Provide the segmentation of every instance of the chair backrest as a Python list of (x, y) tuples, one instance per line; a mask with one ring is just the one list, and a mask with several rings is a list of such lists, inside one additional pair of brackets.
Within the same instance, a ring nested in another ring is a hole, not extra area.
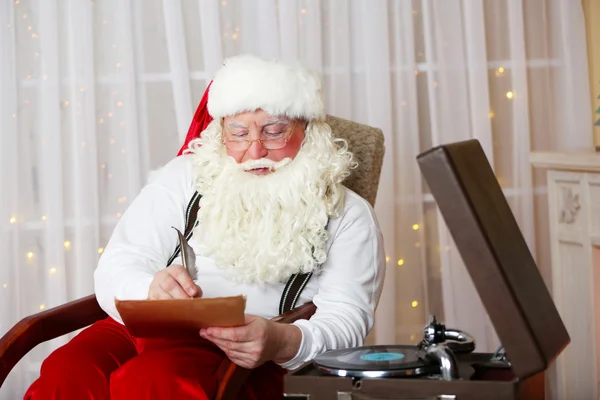
[(351, 175), (345, 180), (344, 185), (365, 199), (373, 206), (375, 203), (385, 150), (383, 133), (380, 129), (328, 115), (326, 121), (330, 126), (335, 137), (345, 139), (348, 143), (349, 149), (354, 155), (354, 160), (358, 163), (358, 167), (352, 171)]

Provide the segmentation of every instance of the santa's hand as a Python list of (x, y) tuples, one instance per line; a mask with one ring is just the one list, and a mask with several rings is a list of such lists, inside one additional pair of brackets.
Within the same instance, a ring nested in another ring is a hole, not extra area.
[(280, 363), (286, 362), (295, 356), (299, 348), (302, 337), (300, 329), (293, 325), (277, 323), (264, 318), (252, 315), (246, 315), (245, 325), (237, 327), (227, 328), (212, 327), (200, 330), (200, 336), (216, 344), (227, 356), (234, 363), (242, 367), (251, 369), (258, 367), (268, 361), (274, 361)]
[(154, 278), (150, 285), (148, 299), (184, 299), (192, 297), (202, 297), (202, 291), (200, 287), (195, 284), (184, 267), (180, 265), (172, 265), (156, 273)]

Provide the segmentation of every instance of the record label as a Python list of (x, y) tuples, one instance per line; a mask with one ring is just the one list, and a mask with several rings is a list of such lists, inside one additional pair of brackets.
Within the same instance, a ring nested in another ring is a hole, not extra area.
[(386, 352), (378, 352), (376, 353), (364, 354), (360, 356), (361, 359), (367, 361), (386, 361), (399, 360), (404, 358), (406, 356), (402, 353)]

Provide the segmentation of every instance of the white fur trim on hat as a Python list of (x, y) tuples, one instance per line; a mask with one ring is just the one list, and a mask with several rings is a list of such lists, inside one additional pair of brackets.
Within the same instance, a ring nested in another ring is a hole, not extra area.
[(261, 109), (270, 115), (283, 115), (293, 118), (324, 120), (325, 114), (322, 96), (322, 86), (320, 78), (314, 73), (303, 66), (275, 61), (269, 61), (250, 55), (242, 55), (225, 60), (224, 64), (217, 72), (209, 89), (208, 110), (211, 116), (216, 119), (244, 112)]

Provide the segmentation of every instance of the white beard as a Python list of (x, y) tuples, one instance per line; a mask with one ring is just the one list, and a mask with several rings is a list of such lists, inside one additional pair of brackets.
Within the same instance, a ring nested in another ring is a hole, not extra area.
[[(338, 216), (343, 209), (344, 189), (342, 182), (349, 174), (349, 169), (353, 166), (352, 157), (345, 145), (339, 148), (332, 137), (330, 128), (323, 121), (309, 124), (302, 148), (293, 160), (287, 159), (277, 163), (270, 163), (266, 160), (257, 160), (242, 164), (227, 156), (221, 140), (221, 127), (216, 120), (203, 132), (201, 138), (192, 142), (189, 149), (193, 152), (196, 190), (202, 195), (198, 216), (199, 223), (194, 232), (200, 255), (213, 258), (218, 268), (223, 269), (231, 280), (242, 283), (282, 283), (293, 274), (311, 272), (326, 260), (329, 235), (326, 228), (329, 218)], [(274, 172), (268, 175), (258, 176), (246, 171), (261, 166), (273, 167)]]

